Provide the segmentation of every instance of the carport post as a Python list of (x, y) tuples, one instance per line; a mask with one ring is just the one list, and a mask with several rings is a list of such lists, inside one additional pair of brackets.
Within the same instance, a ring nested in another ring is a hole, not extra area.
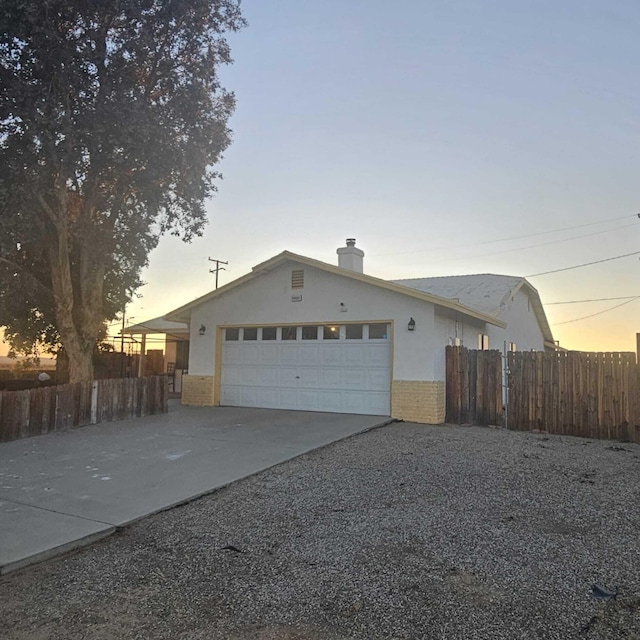
[(138, 366), (137, 377), (144, 377), (144, 362), (146, 351), (146, 334), (141, 334), (141, 344), (139, 358), (138, 362)]

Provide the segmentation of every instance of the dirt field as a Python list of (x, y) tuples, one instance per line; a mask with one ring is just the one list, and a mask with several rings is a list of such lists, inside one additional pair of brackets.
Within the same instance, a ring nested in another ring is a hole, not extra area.
[[(141, 522), (86, 550), (0, 579), (0, 638), (21, 640), (145, 638), (198, 639), (212, 638), (249, 639), (433, 638), (437, 639), (640, 638), (640, 445), (483, 429), (397, 424), (357, 436), (279, 466), (192, 503)], [(618, 595), (615, 600), (599, 600), (591, 593), (594, 584)]]

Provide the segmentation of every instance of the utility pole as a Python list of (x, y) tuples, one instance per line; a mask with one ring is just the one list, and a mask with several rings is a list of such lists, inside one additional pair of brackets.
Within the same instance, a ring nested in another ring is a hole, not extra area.
[(216, 263), (216, 268), (208, 270), (211, 273), (215, 273), (215, 288), (218, 289), (218, 276), (220, 270), (226, 270), (219, 265), (229, 265), (228, 260), (227, 262), (216, 259), (211, 259), (209, 256), (208, 261)]

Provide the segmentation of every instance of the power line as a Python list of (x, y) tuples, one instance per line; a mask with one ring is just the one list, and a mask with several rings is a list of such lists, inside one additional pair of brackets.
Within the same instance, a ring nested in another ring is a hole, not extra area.
[(640, 296), (623, 296), (619, 297), (614, 297), (594, 299), (576, 300), (568, 301), (548, 302), (543, 305), (545, 306), (556, 305), (585, 303), (606, 301), (621, 300), (628, 300), (634, 298), (640, 297)]
[[(465, 260), (492, 256), (538, 248), (585, 238), (603, 234), (631, 227), (636, 226), (634, 222), (633, 224), (616, 227), (612, 229), (607, 229), (587, 234), (536, 244), (522, 247), (510, 248), (483, 254), (472, 254), (450, 258), (438, 258), (437, 261), (439, 263), (450, 261)], [(435, 260), (430, 262), (436, 262)]]
[(574, 319), (553, 324), (552, 326), (556, 326), (571, 323), (576, 322), (594, 317), (608, 312), (626, 305), (640, 299), (640, 296), (635, 297), (622, 303), (601, 311), (590, 315)]
[(581, 264), (549, 271), (531, 274), (524, 277), (529, 278), (545, 275), (566, 271), (575, 269), (596, 264), (607, 262), (624, 258), (640, 254), (640, 251), (630, 253), (591, 262)]
[(396, 252), (377, 254), (369, 254), (374, 256), (395, 255), (404, 255), (430, 252), (438, 250), (450, 250), (462, 248), (474, 247), (480, 245), (492, 244), (556, 233), (594, 226), (631, 218), (640, 217), (640, 214), (633, 214), (604, 220), (545, 231), (544, 231), (498, 239), (474, 242), (453, 246), (449, 245), (441, 247), (436, 247), (420, 250), (401, 252)]

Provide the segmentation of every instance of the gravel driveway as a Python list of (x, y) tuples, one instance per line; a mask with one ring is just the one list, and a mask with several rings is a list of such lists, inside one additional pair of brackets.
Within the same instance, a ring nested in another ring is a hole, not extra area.
[[(432, 638), (437, 639), (640, 638), (640, 445), (484, 429), (395, 424), (344, 440), (259, 474), (185, 506), (151, 517), (77, 554), (0, 579), (0, 637), (8, 639), (90, 638), (253, 639)], [(619, 593), (615, 601), (598, 601), (590, 593), (593, 583)]]

